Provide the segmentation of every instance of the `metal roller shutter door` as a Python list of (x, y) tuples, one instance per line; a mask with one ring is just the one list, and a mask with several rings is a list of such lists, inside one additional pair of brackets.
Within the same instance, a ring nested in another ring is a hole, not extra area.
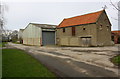
[(42, 45), (54, 45), (55, 43), (55, 31), (42, 31)]

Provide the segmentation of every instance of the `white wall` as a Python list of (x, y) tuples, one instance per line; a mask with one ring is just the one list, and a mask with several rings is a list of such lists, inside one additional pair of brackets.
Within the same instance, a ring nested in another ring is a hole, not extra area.
[(41, 28), (35, 26), (31, 24), (29, 24), (25, 29), (23, 33), (23, 44), (33, 45), (37, 45), (40, 46), (41, 45), (40, 40), (41, 42)]

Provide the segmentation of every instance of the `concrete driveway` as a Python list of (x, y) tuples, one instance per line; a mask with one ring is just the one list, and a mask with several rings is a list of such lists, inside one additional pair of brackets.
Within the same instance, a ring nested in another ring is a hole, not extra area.
[(27, 46), (19, 44), (8, 43), (9, 46), (12, 46), (17, 48), (20, 49), (27, 51), (27, 53), (31, 55), (37, 59), (42, 63), (47, 66), (50, 70), (54, 72), (58, 75), (64, 77), (117, 77), (119, 75), (118, 71), (119, 69), (112, 64), (109, 59), (117, 54), (119, 54), (118, 47), (120, 45), (105, 47), (90, 47), (86, 48), (80, 47), (49, 47), (43, 47), (31, 46)]

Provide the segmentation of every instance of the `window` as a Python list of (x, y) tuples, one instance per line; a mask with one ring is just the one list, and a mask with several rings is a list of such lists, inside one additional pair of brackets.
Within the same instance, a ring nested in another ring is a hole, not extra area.
[(82, 29), (85, 30), (85, 28)]
[(108, 19), (106, 18), (103, 20), (106, 21)]
[(102, 30), (102, 25), (100, 23), (100, 30)]
[(107, 32), (109, 29), (109, 25), (107, 25)]
[(75, 36), (75, 27), (72, 27), (72, 36)]
[(107, 25), (107, 28), (109, 28), (109, 25)]
[(65, 28), (63, 28), (63, 34), (65, 32)]

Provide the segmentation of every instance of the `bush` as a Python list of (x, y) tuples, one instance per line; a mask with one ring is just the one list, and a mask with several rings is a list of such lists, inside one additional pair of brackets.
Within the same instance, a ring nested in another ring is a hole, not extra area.
[(120, 44), (120, 35), (118, 38), (118, 44)]
[(118, 55), (114, 57), (110, 60), (113, 62), (113, 63), (119, 67), (120, 67), (120, 55)]

